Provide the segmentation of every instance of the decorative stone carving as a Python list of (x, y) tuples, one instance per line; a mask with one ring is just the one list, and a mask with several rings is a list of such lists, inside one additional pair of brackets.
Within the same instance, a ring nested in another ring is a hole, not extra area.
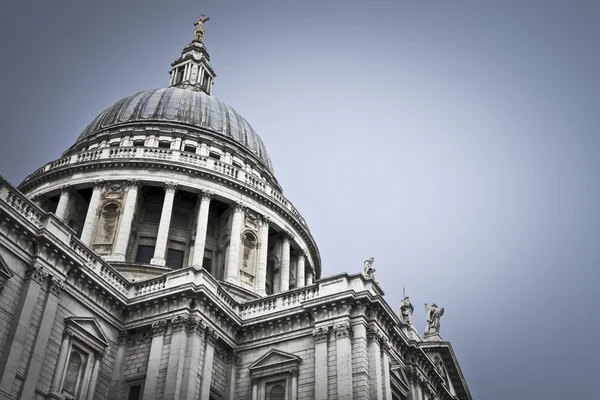
[(50, 280), (50, 285), (49, 290), (50, 288), (50, 293), (58, 297), (61, 293), (65, 286), (64, 282), (65, 281), (56, 277), (52, 276)]
[(215, 193), (211, 193), (213, 192), (203, 190), (199, 195), (200, 200), (204, 199), (206, 200), (210, 200), (213, 198), (214, 194)]
[(414, 306), (411, 304), (410, 299), (407, 295), (401, 302), (400, 307), (400, 319), (403, 323), (411, 325), (412, 321), (412, 315), (414, 311)]
[(99, 189), (103, 189), (104, 185), (104, 180), (95, 180), (93, 183), (93, 188), (94, 190)]
[(177, 315), (171, 319), (171, 322), (173, 331), (183, 330), (186, 326), (187, 321), (188, 317), (184, 315)]
[(336, 338), (347, 338), (345, 337), (351, 338), (352, 336), (352, 330), (350, 325), (347, 321), (343, 323), (335, 325), (333, 329), (334, 329), (336, 336)]
[(152, 326), (151, 330), (152, 336), (156, 336), (164, 334), (166, 332), (167, 324), (167, 320), (161, 320), (152, 324)]
[(127, 179), (126, 186), (129, 188), (137, 188), (141, 187), (141, 183), (139, 180), (135, 179), (129, 179), (128, 181)]
[(173, 182), (166, 182), (164, 186), (167, 193), (170, 192), (175, 192), (175, 191), (177, 188), (177, 184), (176, 184)]
[(205, 327), (203, 322), (201, 318), (196, 316), (188, 316), (185, 322), (185, 327), (186, 331), (190, 332), (193, 331), (201, 332), (203, 331)]
[(317, 343), (327, 341), (328, 337), (329, 327), (321, 327), (314, 330), (313, 331), (313, 338), (316, 344)]
[(298, 370), (297, 368), (293, 368), (295, 369), (291, 369), (289, 372), (291, 376), (298, 376), (299, 371)]
[(369, 342), (372, 341), (380, 341), (382, 337), (382, 333), (376, 328), (371, 326), (367, 328), (367, 339)]
[(64, 193), (68, 193), (72, 192), (72, 189), (70, 185), (64, 185), (60, 187), (61, 192)]
[(237, 364), (239, 357), (238, 351), (235, 349), (229, 349), (229, 351), (227, 351), (227, 355), (226, 362), (230, 364)]
[(207, 343), (209, 343), (213, 345), (216, 344), (217, 341), (219, 337), (215, 330), (211, 328), (206, 328), (206, 337)]
[(244, 212), (246, 209), (245, 205), (243, 203), (239, 202), (235, 202), (233, 206), (234, 212)]
[(121, 330), (118, 332), (117, 339), (117, 344), (120, 345), (127, 345), (129, 337), (128, 332), (127, 330)]
[(443, 317), (444, 311), (443, 307), (438, 310), (438, 306), (433, 302), (429, 308), (426, 302), (425, 305), (427, 326), (424, 334), (439, 334), (440, 330), (440, 319), (442, 315)]
[(40, 284), (43, 284), (46, 279), (49, 275), (49, 273), (40, 263), (36, 263), (32, 266), (27, 269), (26, 273), (26, 277), (35, 281)]

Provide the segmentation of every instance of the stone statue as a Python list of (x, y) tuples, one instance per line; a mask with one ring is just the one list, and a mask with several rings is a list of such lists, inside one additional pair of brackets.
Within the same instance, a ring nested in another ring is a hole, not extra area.
[(375, 274), (375, 268), (373, 268), (374, 258), (372, 257), (369, 259), (364, 261), (364, 269), (363, 274), (366, 278), (370, 278), (378, 282), (378, 281)]
[(405, 323), (410, 325), (412, 322), (411, 322), (413, 311), (414, 313), (414, 308), (410, 301), (410, 298), (407, 296), (405, 296), (400, 305), (400, 317), (401, 321)]
[(440, 319), (442, 315), (443, 317), (444, 311), (443, 307), (438, 310), (437, 305), (433, 302), (429, 308), (426, 302), (425, 304), (427, 325), (425, 332), (425, 334), (439, 334), (440, 328)]
[(196, 28), (194, 31), (195, 36), (197, 41), (202, 41), (203, 36), (205, 32), (203, 25), (203, 23), (209, 21), (209, 17), (206, 17), (203, 13), (200, 18), (194, 25)]

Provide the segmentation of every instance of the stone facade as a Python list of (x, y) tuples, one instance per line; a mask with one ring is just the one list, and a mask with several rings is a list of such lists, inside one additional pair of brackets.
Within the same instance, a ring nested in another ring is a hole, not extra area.
[(450, 345), (437, 334), (423, 341), (409, 321), (399, 318), (385, 301), (374, 276), (351, 273), (322, 278), (319, 251), (304, 219), (282, 193), (261, 140), (241, 116), (209, 95), (214, 76), (201, 35), (197, 36), (173, 65), (170, 88), (145, 92), (123, 99), (100, 115), (61, 158), (32, 173), (17, 189), (0, 178), (0, 399), (252, 399), (392, 399), (432, 400), (472, 398)]

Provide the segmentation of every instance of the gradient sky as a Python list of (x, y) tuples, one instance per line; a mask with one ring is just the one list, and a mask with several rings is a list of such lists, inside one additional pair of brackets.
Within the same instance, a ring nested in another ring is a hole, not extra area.
[(265, 142), (284, 192), (306, 218), (321, 251), (324, 275), (362, 271), (363, 260), (372, 256), (389, 305), (397, 310), (404, 286), (415, 306), (414, 322), (421, 333), (425, 327), (423, 304), (434, 302), (445, 308), (440, 334), (452, 343), (475, 400), (592, 398), (600, 371), (595, 336), (600, 331), (599, 300), (600, 168), (600, 1), (237, 1), (5, 1), (0, 18), (1, 145), (0, 173), (15, 185), (46, 162), (56, 159), (98, 113), (121, 98), (143, 90), (167, 86), (170, 65), (193, 36), (193, 24), (201, 12), (210, 16), (205, 39), (217, 77), (212, 93), (245, 116)]

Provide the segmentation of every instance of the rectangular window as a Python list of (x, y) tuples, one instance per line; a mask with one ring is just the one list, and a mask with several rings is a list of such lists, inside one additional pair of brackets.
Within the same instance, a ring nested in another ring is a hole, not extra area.
[(133, 146), (136, 147), (144, 147), (144, 140), (140, 139), (138, 139), (133, 141)]
[(149, 264), (154, 254), (155, 246), (143, 245), (138, 245), (135, 262)]
[(186, 210), (181, 210), (175, 209), (172, 214), (171, 223), (172, 226), (178, 228), (189, 229), (189, 224), (191, 216), (191, 212)]
[(209, 152), (209, 157), (214, 158), (218, 160), (222, 159), (221, 158), (221, 155), (218, 153), (214, 152), (210, 151), (212, 152)]
[(144, 223), (155, 224), (159, 224), (161, 215), (161, 206), (159, 205), (152, 205), (148, 204), (145, 208), (143, 220)]
[(172, 144), (168, 141), (159, 141), (158, 147), (161, 148), (166, 149), (170, 149), (171, 145)]
[(218, 220), (214, 218), (209, 218), (207, 225), (207, 236), (214, 238), (218, 237), (217, 236), (217, 230)]
[(115, 147), (119, 147), (120, 143), (121, 142), (116, 141), (118, 142), (112, 142), (108, 145), (113, 148)]
[(129, 391), (127, 399), (130, 400), (141, 400), (142, 391), (141, 390), (142, 386), (141, 384), (137, 384), (129, 387)]
[(185, 152), (196, 153), (196, 147), (194, 146), (189, 145), (185, 145), (184, 148), (184, 150)]
[(172, 249), (170, 247), (167, 251), (166, 264), (166, 266), (170, 267), (174, 269), (179, 269), (183, 267), (184, 255), (184, 251)]
[(210, 258), (204, 257), (202, 267), (210, 273), (213, 274), (212, 267), (212, 261)]

